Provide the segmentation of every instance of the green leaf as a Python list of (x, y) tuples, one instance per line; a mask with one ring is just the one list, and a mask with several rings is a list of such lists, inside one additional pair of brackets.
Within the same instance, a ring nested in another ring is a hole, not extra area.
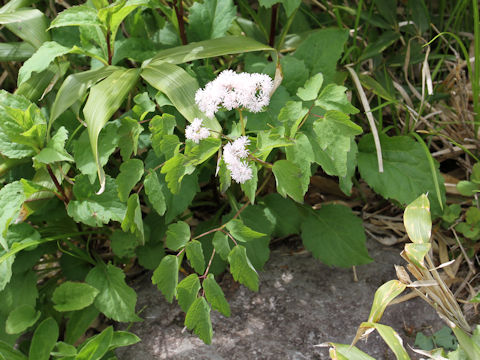
[(324, 85), (328, 84), (332, 82), (336, 71), (336, 65), (343, 51), (345, 42), (348, 38), (348, 30), (332, 28), (313, 31), (304, 41), (302, 41), (293, 56), (298, 59), (303, 60), (310, 71), (310, 76), (320, 73), (322, 73), (324, 78)]
[(304, 101), (310, 101), (316, 99), (321, 88), (323, 83), (323, 75), (320, 73), (318, 73), (307, 80), (307, 81), (303, 87), (298, 88), (296, 95)]
[(384, 325), (376, 323), (371, 323), (365, 322), (360, 325), (360, 329), (367, 329), (374, 328), (378, 331), (380, 335), (395, 355), (396, 359), (401, 360), (410, 360), (410, 357), (407, 352), (403, 345), (403, 342), (400, 336), (389, 326)]
[[(292, 234), (296, 234), (300, 233), (300, 227), (303, 220), (298, 207), (290, 198), (284, 198), (276, 193), (268, 195), (262, 199), (266, 207), (266, 214), (269, 219), (271, 219), (275, 227), (271, 237), (284, 237)], [(285, 219), (289, 219), (289, 221), (285, 221)]]
[(213, 275), (209, 273), (203, 282), (202, 286), (205, 292), (205, 296), (208, 301), (212, 306), (213, 309), (217, 310), (225, 316), (229, 318), (231, 314), (230, 307), (221, 288), (217, 283)]
[(121, 124), (118, 130), (118, 134), (120, 138), (119, 145), (120, 149), (120, 153), (124, 161), (128, 160), (132, 154), (137, 155), (138, 147), (138, 141), (140, 135), (144, 130), (141, 124), (136, 120), (127, 116), (119, 120)]
[(258, 275), (255, 269), (251, 263), (247, 256), (246, 250), (245, 246), (237, 245), (231, 251), (228, 256), (228, 260), (230, 264), (230, 271), (235, 281), (237, 281), (244, 285), (253, 291), (258, 291), (259, 282)]
[(468, 181), (462, 180), (457, 183), (456, 188), (462, 196), (474, 196), (475, 193), (479, 191), (479, 187), (478, 184)]
[(363, 61), (378, 55), (380, 54), (396, 42), (401, 36), (400, 32), (390, 31), (385, 31), (379, 36), (377, 40), (371, 43), (367, 46), (362, 54), (358, 60), (359, 61)]
[(10, 345), (2, 341), (0, 341), (0, 356), (3, 356), (2, 360), (28, 360), (26, 356), (22, 353), (19, 351), (15, 349)]
[(406, 207), (404, 214), (404, 225), (410, 240), (415, 243), (429, 243), (431, 235), (432, 223), (430, 215), (430, 204), (428, 198), (424, 193)]
[(245, 194), (248, 198), (251, 204), (254, 204), (257, 189), (258, 181), (258, 170), (256, 164), (252, 164), (248, 166), (252, 169), (252, 178), (241, 184), (240, 185)]
[(172, 194), (177, 194), (180, 190), (182, 180), (185, 175), (190, 174), (196, 169), (190, 165), (187, 166), (185, 162), (186, 160), (184, 154), (178, 153), (170, 159), (166, 161), (161, 170), (161, 174), (166, 174), (165, 178), (167, 185), (170, 190)]
[(48, 68), (48, 66), (56, 57), (64, 55), (70, 52), (71, 48), (63, 46), (53, 41), (47, 41), (41, 45), (38, 49), (23, 65), (20, 69), (18, 74), (17, 87), (28, 80), (32, 74), (32, 72), (40, 72)]
[(191, 141), (187, 141), (184, 152), (186, 159), (186, 166), (191, 165), (195, 166), (200, 164), (208, 160), (211, 156), (217, 152), (221, 145), (221, 140), (216, 138), (207, 138), (200, 141), (198, 145)]
[(296, 9), (300, 6), (301, 2), (301, 0), (259, 0), (259, 4), (267, 8), (273, 7), (271, 6), (278, 3), (281, 3), (284, 7), (288, 18), (289, 17), (290, 17)]
[(139, 337), (132, 333), (125, 331), (115, 331), (113, 334), (112, 340), (109, 347), (109, 351), (117, 348), (120, 347), (130, 346), (135, 344), (141, 341)]
[(318, 210), (310, 212), (302, 224), (302, 239), (305, 246), (312, 253), (314, 257), (320, 259), (324, 264), (342, 267), (365, 264), (373, 261), (369, 256), (365, 245), (366, 239), (361, 219), (354, 215), (348, 207), (341, 205), (325, 205)]
[(200, 289), (200, 284), (199, 279), (197, 274), (191, 274), (179, 283), (176, 288), (176, 297), (179, 304), (182, 310), (186, 313), (190, 307), (197, 297), (198, 292)]
[(431, 22), (428, 9), (425, 4), (424, 0), (408, 0), (408, 6), (410, 9), (412, 19), (414, 23), (419, 30), (419, 33), (422, 34), (427, 31), (430, 27)]
[(109, 349), (112, 340), (113, 334), (113, 327), (109, 326), (99, 334), (92, 337), (88, 339), (80, 350), (78, 354), (75, 358), (75, 360), (100, 360), (106, 354)]
[(169, 225), (167, 231), (165, 244), (168, 248), (172, 250), (177, 251), (185, 246), (190, 239), (191, 234), (190, 233), (190, 226), (186, 222), (180, 221)]
[(347, 154), (347, 158), (346, 165), (347, 169), (346, 174), (347, 175), (339, 177), (339, 187), (345, 194), (349, 196), (351, 195), (351, 191), (353, 184), (352, 178), (355, 176), (355, 172), (357, 167), (357, 162), (358, 148), (355, 139), (351, 138), (350, 150)]
[(93, 8), (89, 6), (85, 5), (80, 5), (78, 6), (73, 6), (59, 13), (55, 19), (51, 23), (49, 29), (60, 27), (69, 26), (103, 26), (99, 19), (97, 17), (97, 11)]
[(100, 82), (92, 87), (87, 101), (83, 111), (84, 113), (92, 151), (96, 159), (98, 175), (100, 184), (99, 194), (105, 189), (105, 174), (99, 159), (100, 157), (98, 150), (98, 138), (101, 130), (112, 115), (116, 112), (123, 102), (124, 99), (136, 83), (139, 75), (139, 69), (122, 69), (116, 71)]
[(147, 114), (151, 112), (155, 111), (155, 104), (150, 98), (147, 92), (142, 92), (144, 93), (138, 94), (134, 97), (135, 106), (133, 106), (132, 110), (136, 115), (140, 121), (143, 121)]
[(127, 205), (127, 210), (123, 221), (121, 225), (123, 231), (127, 232), (129, 231), (134, 234), (141, 245), (145, 244), (143, 221), (142, 215), (139, 198), (138, 194), (132, 194), (128, 200)]
[(276, 180), (277, 192), (281, 195), (285, 197), (288, 195), (297, 202), (302, 203), (306, 190), (302, 184), (302, 173), (298, 166), (292, 162), (288, 160), (277, 160), (274, 164), (272, 169)]
[[(378, 173), (378, 165), (376, 152), (372, 134), (363, 136), (359, 143), (358, 166), (361, 176), (373, 190), (387, 199), (392, 199), (396, 200), (402, 204), (407, 204), (413, 201), (419, 196), (424, 193), (428, 193), (430, 198), (431, 210), (434, 215), (442, 213), (440, 209), (439, 202), (436, 197), (435, 184), (430, 169), (429, 163), (422, 145), (409, 137), (403, 136), (388, 137), (384, 135), (380, 135), (384, 167), (384, 173)], [(441, 202), (445, 204), (445, 188), (443, 185), (443, 180), (438, 170), (438, 163), (435, 162), (437, 179), (440, 179)]]
[(181, 67), (165, 62), (159, 62), (154, 64), (150, 64), (143, 69), (141, 75), (148, 83), (158, 90), (163, 92), (182, 115), (190, 122), (195, 118), (199, 118), (204, 119), (204, 123), (206, 127), (214, 131), (221, 132), (221, 127), (215, 118), (211, 119), (206, 117), (198, 108), (195, 102), (195, 94), (199, 87), (198, 82)]
[(74, 357), (77, 355), (77, 351), (75, 347), (72, 345), (59, 341), (61, 342), (57, 342), (56, 347), (56, 351), (51, 352), (51, 355), (55, 357)]
[(85, 175), (80, 175), (75, 178), (75, 183), (73, 190), (76, 200), (70, 201), (67, 209), (68, 215), (78, 222), (82, 222), (90, 226), (99, 227), (110, 222), (110, 220), (114, 220), (120, 222), (124, 220), (127, 205), (118, 199), (116, 184), (114, 180), (108, 176), (106, 178), (106, 183), (108, 187), (106, 191), (100, 195), (96, 195), (94, 191), (93, 186)]
[(228, 236), (224, 233), (220, 231), (218, 231), (214, 234), (212, 242), (214, 247), (216, 251), (224, 261), (228, 259), (228, 255), (231, 251), (229, 243)]
[(69, 311), (74, 311), (82, 309), (92, 304), (99, 291), (95, 288), (85, 283), (80, 283), (67, 281), (56, 288), (52, 295), (52, 300), (55, 304), (54, 306), (55, 310), (62, 312)]
[(85, 281), (92, 286), (98, 289), (99, 293), (95, 299), (95, 307), (109, 318), (118, 321), (124, 322), (137, 321), (141, 320), (135, 313), (135, 307), (137, 296), (134, 290), (125, 283), (125, 274), (121, 269), (111, 264), (105, 265), (101, 264), (94, 267), (89, 273)]
[(211, 343), (213, 332), (210, 316), (210, 308), (206, 302), (205, 298), (201, 297), (196, 299), (190, 307), (186, 315), (185, 321), (185, 325), (189, 330), (193, 330), (196, 335), (207, 344)]
[[(77, 167), (81, 172), (83, 174), (88, 175), (91, 182), (95, 181), (97, 170), (96, 160), (93, 154), (89, 149), (90, 143), (88, 136), (88, 132), (84, 131), (77, 140), (74, 141), (73, 149), (75, 162)], [(99, 162), (103, 166), (107, 163), (110, 156), (116, 149), (119, 141), (119, 137), (118, 135), (116, 123), (109, 123), (102, 130), (99, 137)]]
[(392, 301), (406, 289), (406, 285), (401, 282), (397, 280), (391, 280), (386, 283), (382, 285), (376, 290), (369, 317), (368, 318), (368, 322), (374, 323), (379, 322), (386, 308), (390, 303)]
[(331, 359), (342, 360), (375, 360), (374, 358), (363, 352), (356, 347), (351, 345), (340, 344), (334, 343), (329, 343), (330, 347), (329, 352)]
[(65, 339), (66, 343), (72, 344), (76, 343), (79, 338), (84, 335), (87, 330), (99, 315), (99, 311), (92, 305), (82, 310), (71, 313), (70, 318), (66, 326)]
[(7, 43), (0, 43), (0, 61), (4, 62), (9, 61), (24, 61), (32, 56), (35, 51), (35, 48), (27, 42), (11, 42)]
[(194, 270), (199, 274), (203, 274), (205, 270), (205, 261), (201, 243), (196, 240), (190, 240), (185, 246), (186, 254), (189, 261)]
[(50, 164), (55, 162), (66, 161), (73, 162), (74, 160), (72, 156), (66, 151), (64, 147), (66, 141), (68, 137), (68, 132), (62, 125), (57, 131), (50, 141), (48, 142), (47, 146), (40, 151), (33, 159), (38, 162), (46, 164)]
[(166, 209), (166, 203), (158, 177), (156, 171), (150, 171), (145, 178), (144, 182), (145, 192), (147, 195), (149, 200), (153, 207), (160, 216), (164, 216)]
[(34, 332), (31, 343), (29, 351), (29, 359), (42, 360), (50, 360), (50, 353), (54, 348), (58, 338), (59, 334), (59, 329), (57, 323), (53, 318), (49, 317), (41, 322)]
[(270, 47), (246, 36), (226, 36), (221, 38), (192, 43), (187, 45), (175, 47), (160, 51), (152, 60), (148, 60), (141, 66), (162, 64), (160, 63), (167, 62), (174, 64), (179, 64), (189, 62), (196, 60), (222, 56), (232, 54), (266, 50), (274, 50)]
[(467, 355), (469, 359), (474, 360), (480, 360), (480, 346), (474, 342), (472, 338), (463, 331), (460, 327), (454, 326), (452, 329), (459, 343), (459, 348), (463, 350)]
[(253, 241), (260, 238), (261, 238), (267, 235), (253, 230), (247, 226), (239, 219), (231, 219), (226, 225), (226, 227), (234, 238), (238, 241), (247, 242)]
[(0, 13), (0, 25), (6, 25), (7, 28), (23, 40), (28, 42), (38, 49), (44, 42), (49, 40), (49, 35), (46, 31), (48, 21), (45, 15), (37, 9), (25, 8), (6, 13)]
[(127, 201), (130, 193), (133, 188), (142, 177), (144, 172), (144, 166), (142, 161), (138, 159), (129, 159), (121, 164), (120, 169), (120, 174), (117, 176), (116, 181), (118, 188), (118, 194), (121, 201)]
[(19, 334), (23, 332), (36, 323), (40, 317), (41, 313), (31, 306), (27, 304), (24, 304), (17, 307), (9, 313), (5, 326), (7, 334)]
[(362, 130), (359, 126), (350, 121), (348, 115), (338, 111), (332, 110), (326, 112), (323, 118), (317, 119), (313, 124), (312, 130), (308, 129), (306, 134), (312, 145), (315, 157), (315, 162), (322, 166), (323, 170), (328, 174), (342, 177), (347, 175), (348, 154), (351, 149), (351, 142), (354, 136), (361, 134)]
[(135, 235), (118, 230), (113, 232), (110, 238), (110, 245), (114, 254), (122, 258), (133, 258), (135, 255), (135, 251), (139, 243), (137, 238)]
[(230, 27), (236, 15), (236, 8), (234, 5), (232, 0), (206, 0), (202, 3), (194, 3), (189, 10), (189, 25), (187, 33), (189, 40), (193, 42), (217, 38), (224, 36)]
[[(120, 68), (112, 66), (107, 66), (102, 68), (71, 74), (65, 79), (57, 93), (54, 103), (53, 103), (50, 115), (50, 125), (66, 110), (76, 102), (82, 102), (84, 96), (89, 88), (97, 82), (110, 75), (114, 72), (120, 69)], [(100, 140), (100, 148), (102, 143)]]
[(356, 114), (360, 111), (352, 105), (348, 99), (346, 94), (347, 88), (343, 86), (339, 86), (335, 84), (328, 84), (322, 91), (315, 102), (315, 106), (317, 106), (327, 111), (332, 110), (336, 110), (342, 112), (346, 114)]
[[(7, 230), (11, 222), (15, 220), (19, 213), (22, 205), (26, 198), (23, 185), (20, 181), (16, 181), (6, 185), (0, 189), (0, 208), (3, 210), (0, 214), (0, 243), (6, 251), (8, 247), (4, 238), (6, 235)], [(4, 288), (5, 284), (2, 285), (0, 289)], [(0, 285), (2, 282), (0, 280)]]
[(176, 293), (176, 289), (178, 282), (178, 278), (179, 264), (177, 256), (171, 255), (166, 255), (162, 260), (160, 264), (154, 272), (152, 278), (152, 283), (158, 287), (158, 288), (163, 294), (168, 302), (172, 303), (173, 298)]

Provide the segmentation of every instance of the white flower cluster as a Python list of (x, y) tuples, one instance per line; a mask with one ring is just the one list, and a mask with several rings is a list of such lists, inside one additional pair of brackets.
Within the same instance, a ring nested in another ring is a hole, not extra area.
[(223, 151), (223, 158), (228, 170), (231, 172), (232, 179), (238, 183), (242, 184), (251, 179), (252, 177), (252, 170), (247, 163), (248, 162), (241, 160), (246, 158), (249, 153), (247, 147), (250, 143), (250, 140), (245, 136), (241, 136), (232, 143), (228, 143), (224, 146)]
[(228, 110), (236, 108), (243, 108), (255, 113), (260, 111), (270, 103), (270, 94), (273, 88), (273, 81), (268, 75), (256, 73), (240, 73), (238, 74), (231, 70), (225, 70), (220, 73), (216, 79), (206, 84), (205, 88), (197, 91), (195, 96), (195, 100), (200, 110), (204, 112), (211, 119), (221, 106)]
[(186, 127), (185, 130), (185, 135), (186, 139), (192, 140), (194, 142), (198, 144), (200, 140), (204, 139), (209, 137), (210, 133), (209, 129), (205, 127), (202, 126), (203, 119), (195, 118), (194, 119), (191, 124)]

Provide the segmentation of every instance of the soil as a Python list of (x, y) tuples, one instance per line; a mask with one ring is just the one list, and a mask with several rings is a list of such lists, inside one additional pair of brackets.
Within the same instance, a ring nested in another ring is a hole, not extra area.
[[(177, 304), (168, 304), (150, 280), (150, 273), (140, 278), (132, 285), (138, 293), (138, 310), (142, 309), (143, 322), (134, 324), (130, 329), (142, 339), (140, 343), (117, 351), (118, 360), (147, 360), (170, 359), (180, 360), (201, 359), (216, 360), (293, 359), (329, 359), (328, 348), (316, 346), (325, 342), (350, 343), (354, 338), (358, 325), (367, 320), (376, 289), (385, 282), (395, 278), (394, 264), (405, 264), (399, 255), (402, 247), (388, 247), (369, 239), (367, 246), (374, 262), (356, 268), (358, 281), (354, 281), (353, 270), (328, 267), (313, 258), (310, 253), (303, 251), (293, 251), (284, 245), (272, 251), (270, 259), (260, 274), (260, 290), (255, 293), (234, 282), (228, 274), (224, 276), (221, 283), (231, 307), (231, 318), (226, 318), (214, 310), (211, 314), (214, 333), (213, 345), (206, 345), (183, 326), (184, 316)], [(391, 326), (397, 331), (404, 341), (412, 346), (418, 331), (430, 334), (444, 325), (431, 307), (420, 299), (416, 298), (387, 308), (381, 322)], [(376, 359), (396, 359), (377, 333), (372, 333), (366, 343), (362, 341), (356, 345)], [(419, 358), (412, 354), (412, 359)]]

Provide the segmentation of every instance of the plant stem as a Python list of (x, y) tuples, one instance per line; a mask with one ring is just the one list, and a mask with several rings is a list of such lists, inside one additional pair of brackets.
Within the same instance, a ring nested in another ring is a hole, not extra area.
[(210, 258), (209, 262), (206, 269), (204, 273), (200, 278), (206, 278), (209, 272), (209, 270), (211, 266), (215, 253), (215, 249), (213, 249), (212, 254)]
[(61, 194), (62, 198), (63, 203), (64, 201), (65, 206), (67, 206), (70, 200), (67, 196), (63, 188), (58, 181), (52, 170), (51, 166), (48, 164), (46, 165), (47, 169), (47, 170), (52, 180), (58, 191)]
[(270, 27), (269, 44), (270, 47), (274, 47), (275, 43), (276, 21), (277, 23), (278, 6), (279, 4), (278, 3), (272, 6), (271, 19)]
[(185, 31), (185, 26), (183, 16), (184, 12), (183, 8), (183, 4), (182, 0), (177, 0), (174, 4), (174, 8), (176, 15), (179, 28), (179, 35), (181, 39), (183, 45), (184, 45), (188, 44)]
[(245, 130), (245, 126), (243, 117), (242, 110), (240, 109), (238, 110), (239, 114), (240, 121), (242, 134), (244, 137), (246, 134)]
[(112, 65), (113, 53), (112, 54), (111, 41), (111, 34), (110, 30), (107, 30), (106, 39), (107, 46), (108, 60), (108, 65)]

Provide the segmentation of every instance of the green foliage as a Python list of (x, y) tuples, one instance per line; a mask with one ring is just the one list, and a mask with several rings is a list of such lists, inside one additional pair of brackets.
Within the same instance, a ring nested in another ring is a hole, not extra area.
[(35, 308), (29, 305), (25, 304), (14, 309), (8, 316), (5, 327), (8, 334), (17, 334), (21, 333), (30, 327), (35, 324), (40, 317), (40, 312), (35, 310)]
[(171, 255), (166, 255), (162, 260), (159, 265), (155, 270), (152, 277), (152, 283), (157, 285), (158, 289), (162, 292), (168, 302), (172, 302), (174, 296), (177, 292), (176, 289), (178, 282), (179, 261), (177, 256)]
[(99, 290), (85, 283), (65, 282), (55, 289), (52, 296), (52, 299), (55, 304), (54, 307), (57, 311), (63, 312), (68, 311), (73, 311), (82, 309), (90, 305), (94, 302), (95, 297), (99, 294)]
[(198, 297), (193, 303), (190, 307), (186, 315), (185, 322), (186, 327), (190, 330), (193, 330), (195, 334), (207, 344), (211, 343), (213, 332), (212, 326), (210, 318), (210, 308), (206, 301), (204, 297)]
[(232, 0), (207, 0), (202, 3), (194, 3), (190, 9), (189, 18), (188, 36), (190, 41), (198, 41), (218, 38), (224, 36), (230, 27), (236, 15), (236, 8), (234, 5)]

